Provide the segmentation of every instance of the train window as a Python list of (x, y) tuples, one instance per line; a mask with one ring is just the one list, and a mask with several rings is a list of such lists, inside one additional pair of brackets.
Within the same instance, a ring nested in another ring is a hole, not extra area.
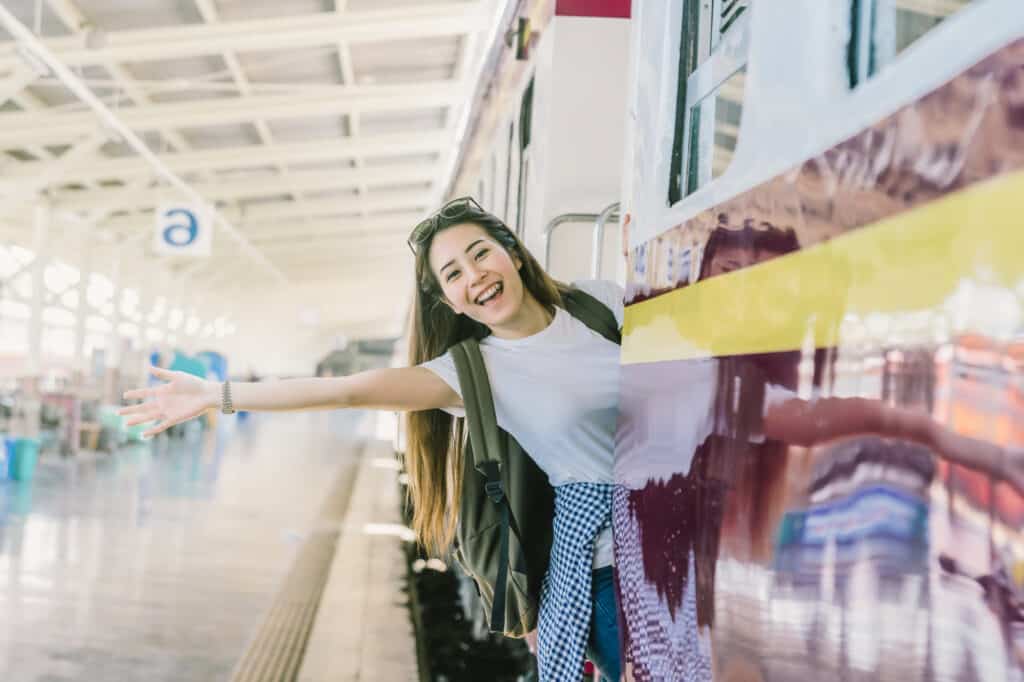
[(980, 0), (854, 0), (853, 5), (854, 20), (851, 35), (849, 63), (851, 86), (857, 85), (889, 65), (906, 49), (942, 22), (967, 6)]
[(729, 165), (738, 139), (742, 108), (742, 98), (745, 81), (745, 69), (741, 69), (728, 78), (693, 107), (690, 114), (691, 140), (688, 167), (687, 194), (720, 176)]
[(520, 162), (518, 177), (517, 200), (516, 234), (523, 237), (524, 227), (526, 204), (526, 181), (528, 177), (528, 173), (530, 156), (529, 149), (531, 138), (534, 81), (532, 77), (525, 91), (521, 102), (519, 122)]
[(514, 135), (514, 123), (510, 123), (508, 133), (508, 139), (506, 160), (505, 171), (506, 169), (504, 200), (504, 208), (502, 213), (502, 217), (504, 221), (508, 222), (510, 208), (511, 188), (512, 155)]
[(490, 162), (490, 178), (489, 182), (490, 192), (487, 205), (491, 211), (497, 211), (497, 176), (498, 160), (496, 152), (492, 152)]
[(753, 0), (714, 0), (701, 3), (692, 2), (683, 5), (675, 131), (669, 181), (669, 204), (674, 204), (704, 184), (721, 175), (730, 162), (738, 137), (741, 115), (748, 40), (746, 11)]

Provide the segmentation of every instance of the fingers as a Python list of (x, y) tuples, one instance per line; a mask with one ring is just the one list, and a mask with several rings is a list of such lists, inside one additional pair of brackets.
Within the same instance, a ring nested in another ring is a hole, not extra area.
[(124, 426), (133, 426), (144, 423), (158, 420), (162, 418), (162, 415), (157, 411), (150, 410), (144, 413), (136, 414), (128, 417), (124, 419)]
[(140, 389), (135, 389), (124, 392), (123, 397), (126, 400), (141, 400), (146, 398), (156, 396), (156, 388), (142, 388)]
[(150, 410), (152, 406), (150, 403), (140, 403), (138, 404), (124, 407), (117, 409), (117, 414), (121, 416), (136, 414)]
[(176, 372), (155, 366), (150, 366), (150, 373), (155, 377), (169, 381), (175, 379)]
[[(157, 390), (166, 383), (159, 386), (135, 389), (124, 392), (123, 397), (126, 400), (139, 400), (156, 395)], [(151, 366), (149, 372), (156, 377), (168, 381), (172, 381), (178, 373), (173, 371), (154, 366)]]
[(150, 438), (166, 430), (175, 424), (171, 422), (161, 422), (161, 423), (143, 432), (143, 438)]

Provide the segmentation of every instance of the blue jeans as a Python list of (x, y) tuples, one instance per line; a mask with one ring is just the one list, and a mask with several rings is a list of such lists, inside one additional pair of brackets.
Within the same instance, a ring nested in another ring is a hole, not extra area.
[(617, 604), (614, 580), (613, 567), (609, 566), (592, 571), (592, 612), (590, 637), (586, 653), (588, 657), (601, 672), (596, 682), (619, 682), (621, 674), (620, 641)]

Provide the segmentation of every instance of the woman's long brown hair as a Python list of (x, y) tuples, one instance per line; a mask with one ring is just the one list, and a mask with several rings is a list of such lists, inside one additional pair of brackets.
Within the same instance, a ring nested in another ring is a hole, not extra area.
[[(464, 421), (438, 409), (408, 413), (405, 464), (409, 479), (409, 494), (413, 509), (412, 528), (420, 544), (431, 554), (444, 555), (450, 549), (455, 538), (461, 495), (465, 436)], [(519, 270), (525, 289), (551, 313), (562, 301), (562, 295), (569, 287), (552, 279), (507, 226), (498, 218), (488, 213), (475, 212), (443, 225), (417, 245), (415, 268), (417, 285), (410, 328), (409, 365), (415, 366), (444, 354), (449, 348), (470, 337), (481, 339), (491, 333), (486, 326), (463, 315), (457, 315), (444, 303), (442, 290), (429, 265), (429, 249), (435, 234), (455, 225), (469, 223), (476, 224), (522, 264)]]

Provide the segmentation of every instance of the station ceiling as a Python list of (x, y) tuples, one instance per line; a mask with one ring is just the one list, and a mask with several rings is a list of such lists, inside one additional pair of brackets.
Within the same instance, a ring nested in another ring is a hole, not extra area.
[(97, 117), (54, 76), (32, 66), (8, 31), (0, 32), (0, 240), (32, 247), (34, 207), (43, 201), (51, 208), (47, 241), (54, 256), (75, 264), (85, 245), (121, 253), (121, 277), (126, 284), (151, 280), (155, 274), (208, 296), (291, 290), (302, 293), (326, 284), (374, 298), (372, 292), (395, 291), (394, 282), (410, 269), (405, 239), (411, 226), (442, 198), (455, 158), (465, 114), (493, 27), (506, 3), (498, 0), (2, 0), (2, 5), (28, 27), (179, 177), (217, 208), (224, 221), (215, 232), (212, 258), (191, 261), (153, 254), (154, 206), (174, 197), (174, 191), (133, 149), (101, 126)]

